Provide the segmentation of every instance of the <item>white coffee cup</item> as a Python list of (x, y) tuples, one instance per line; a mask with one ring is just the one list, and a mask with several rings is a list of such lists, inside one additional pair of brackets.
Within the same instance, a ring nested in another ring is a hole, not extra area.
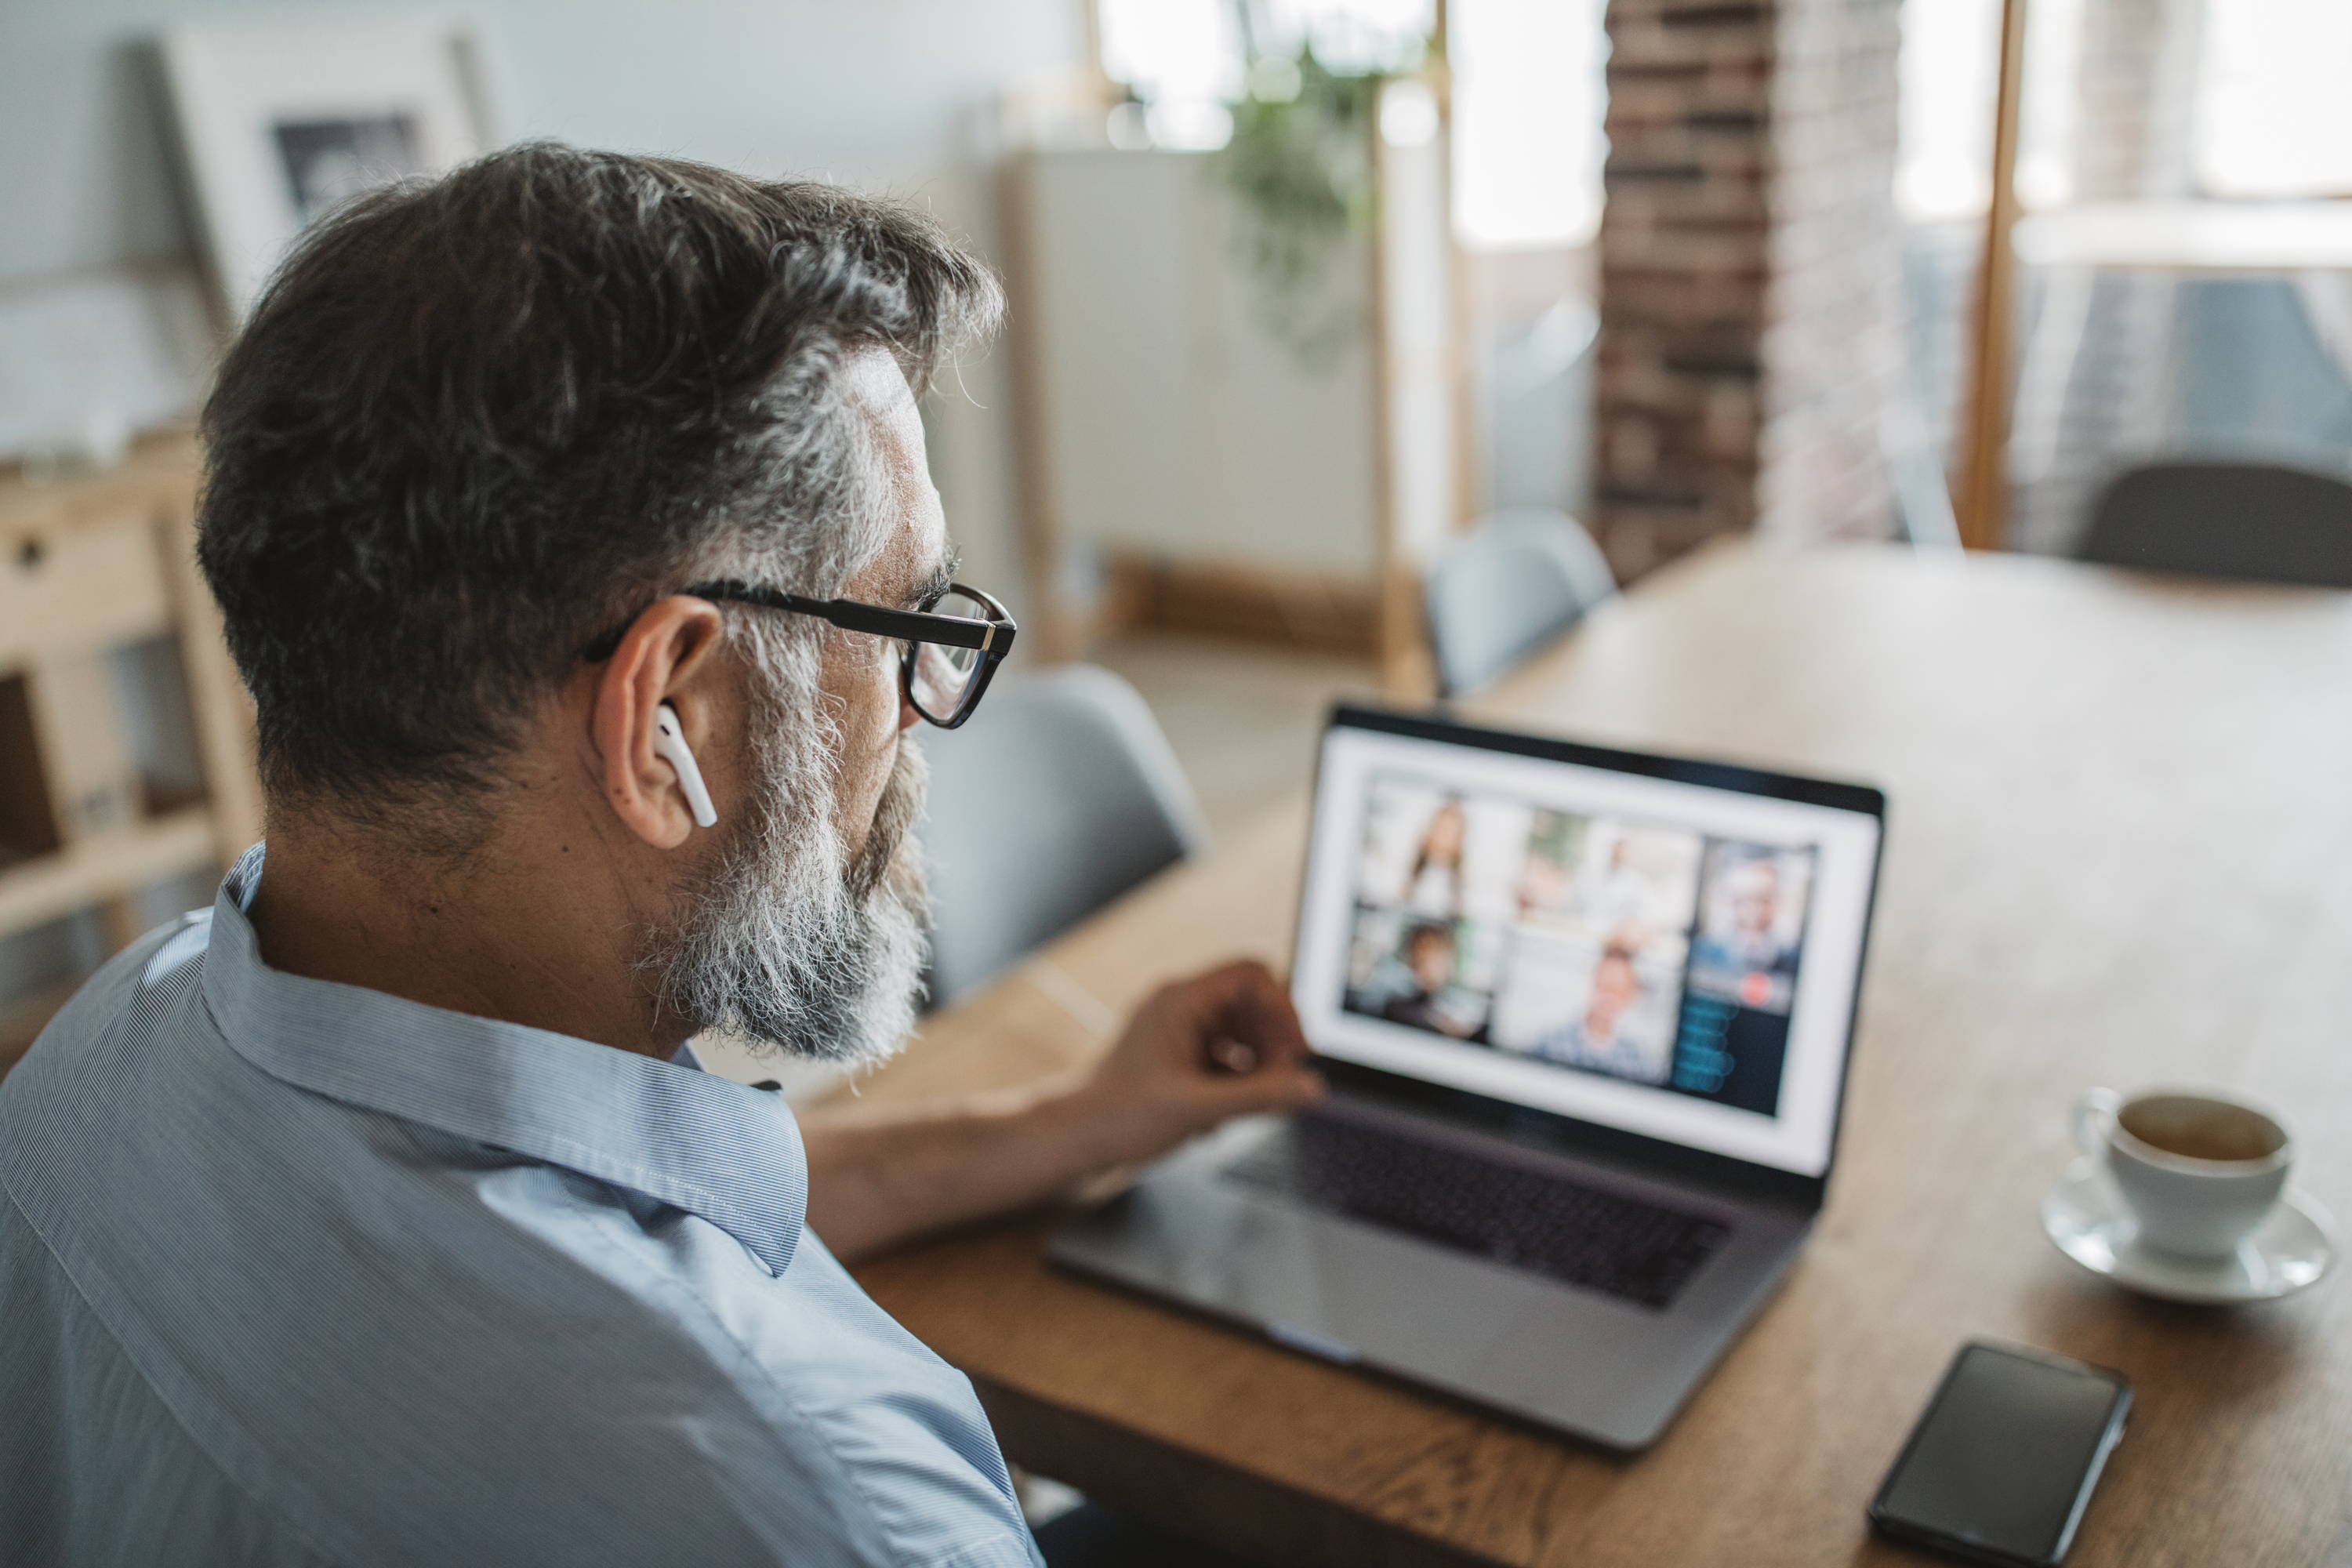
[(2138, 1224), (2141, 1240), (2162, 1250), (2194, 1258), (2226, 1258), (2267, 1218), (2283, 1194), (2294, 1155), (2293, 1141), (2284, 1126), (2269, 1112), (2210, 1090), (2169, 1088), (2146, 1090), (2126, 1099), (2105, 1088), (2087, 1090), (2074, 1109), (2074, 1137), (2085, 1154), (2103, 1163)]

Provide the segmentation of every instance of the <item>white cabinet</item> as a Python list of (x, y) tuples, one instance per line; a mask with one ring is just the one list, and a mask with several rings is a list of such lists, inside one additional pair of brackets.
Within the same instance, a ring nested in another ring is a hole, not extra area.
[[(1318, 318), (1351, 313), (1364, 329), (1305, 353), (1269, 323), (1267, 293), (1248, 256), (1246, 226), (1257, 221), (1223, 179), (1217, 154), (1171, 151), (1043, 151), (1024, 154), (1013, 171), (1007, 216), (1013, 250), (1014, 329), (1024, 357), (1027, 506), (1045, 556), (1074, 551), (1109, 562), (1359, 595), (1368, 615), (1394, 595), (1379, 593), (1385, 574), (1408, 567), (1451, 526), (1455, 493), (1454, 378), (1442, 163), (1434, 145), (1383, 149), (1381, 222), (1335, 247), (1312, 306)], [(1069, 577), (1054, 563), (1045, 592)]]

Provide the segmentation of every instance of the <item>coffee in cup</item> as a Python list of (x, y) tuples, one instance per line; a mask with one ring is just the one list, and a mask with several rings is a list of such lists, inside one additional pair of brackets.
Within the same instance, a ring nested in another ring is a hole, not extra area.
[(2085, 1154), (2103, 1163), (2138, 1224), (2140, 1238), (2154, 1247), (2192, 1258), (2226, 1258), (2268, 1217), (2284, 1192), (2294, 1152), (2291, 1137), (2276, 1117), (2226, 1095), (2201, 1089), (2158, 1089), (2126, 1098), (2103, 1088), (2087, 1091), (2074, 1108), (2074, 1136)]

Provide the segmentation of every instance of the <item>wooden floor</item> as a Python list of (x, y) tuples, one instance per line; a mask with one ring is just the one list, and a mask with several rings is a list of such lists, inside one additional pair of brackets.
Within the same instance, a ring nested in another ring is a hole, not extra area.
[(1133, 683), (1157, 715), (1198, 795), (1214, 839), (1227, 840), (1275, 802), (1303, 784), (1311, 776), (1315, 746), (1329, 705), (1338, 699), (1374, 697), (1379, 674), (1371, 663), (1274, 647), (1162, 634), (1137, 634), (1108, 643), (1093, 658)]

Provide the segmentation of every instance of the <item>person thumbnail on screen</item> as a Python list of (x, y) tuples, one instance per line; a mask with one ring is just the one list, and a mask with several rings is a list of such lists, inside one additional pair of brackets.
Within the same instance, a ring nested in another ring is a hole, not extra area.
[(1486, 993), (1463, 984), (1465, 967), (1459, 948), (1465, 932), (1462, 923), (1423, 920), (1372, 910), (1360, 919), (1354, 969), (1360, 973), (1346, 999), (1349, 1009), (1450, 1038), (1483, 1044), (1491, 998)]
[(1787, 1015), (1792, 1005), (1812, 870), (1812, 852), (1719, 841), (1709, 847), (1699, 928), (1692, 948), (1690, 987), (1695, 993), (1733, 1002), (1760, 1012)]
[(1360, 909), (1351, 949), (1348, 988), (1342, 1003), (1348, 1010), (1454, 1040), (1484, 1045), (1492, 1002), (1491, 986), (1479, 984), (1478, 963), (1479, 931), (1468, 922), (1431, 921), (1397, 910)]
[(1491, 924), (1507, 921), (1512, 911), (1527, 838), (1528, 808), (1514, 802), (1470, 795), (1402, 773), (1378, 775), (1370, 783), (1363, 835), (1357, 869), (1356, 901), (1359, 907), (1401, 911), (1423, 920)]
[(1613, 942), (1604, 948), (1587, 979), (1584, 1008), (1574, 1021), (1534, 1041), (1534, 1053), (1547, 1059), (1643, 1082), (1663, 1082), (1667, 1075), (1669, 1041), (1663, 1030), (1635, 1026), (1647, 989), (1636, 965), (1636, 949), (1628, 942)]
[(1344, 1005), (1348, 1010), (1460, 1041), (1485, 1043), (1501, 936), (1511, 912), (1525, 837), (1526, 807), (1452, 790), (1404, 774), (1382, 774), (1371, 782), (1357, 872), (1356, 910)]
[(1509, 959), (1489, 1036), (1498, 1048), (1550, 1063), (1647, 1084), (1664, 1084), (1671, 1074), (1683, 942), (1681, 931), (1658, 931), (1628, 921), (1596, 942), (1585, 936), (1525, 929), (1514, 932)]
[(1447, 1046), (1486, 1048), (1558, 1071), (1596, 1075), (1771, 1116), (1777, 1113), (1815, 868), (1815, 848), (1721, 838), (1679, 825), (1551, 806), (1402, 772), (1377, 773), (1368, 781), (1342, 1008)]
[(1467, 812), (1461, 797), (1450, 795), (1439, 799), (1420, 836), (1418, 847), (1407, 874), (1403, 902), (1414, 912), (1436, 918), (1454, 918), (1462, 912), (1464, 857), (1467, 834)]
[(1497, 1048), (1559, 1065), (1647, 1084), (1664, 1084), (1671, 1075), (1676, 1009), (1696, 903), (1702, 841), (1693, 831), (1538, 809), (1530, 821), (1516, 921), (1511, 928), (1490, 1036)]
[(1703, 839), (1692, 832), (1548, 808), (1397, 773), (1374, 776), (1368, 792), (1345, 1009), (1461, 1043), (1494, 1047), (1537, 1061), (1653, 1084), (1664, 1083), (1671, 1075), (1676, 1010), (1697, 903)]

